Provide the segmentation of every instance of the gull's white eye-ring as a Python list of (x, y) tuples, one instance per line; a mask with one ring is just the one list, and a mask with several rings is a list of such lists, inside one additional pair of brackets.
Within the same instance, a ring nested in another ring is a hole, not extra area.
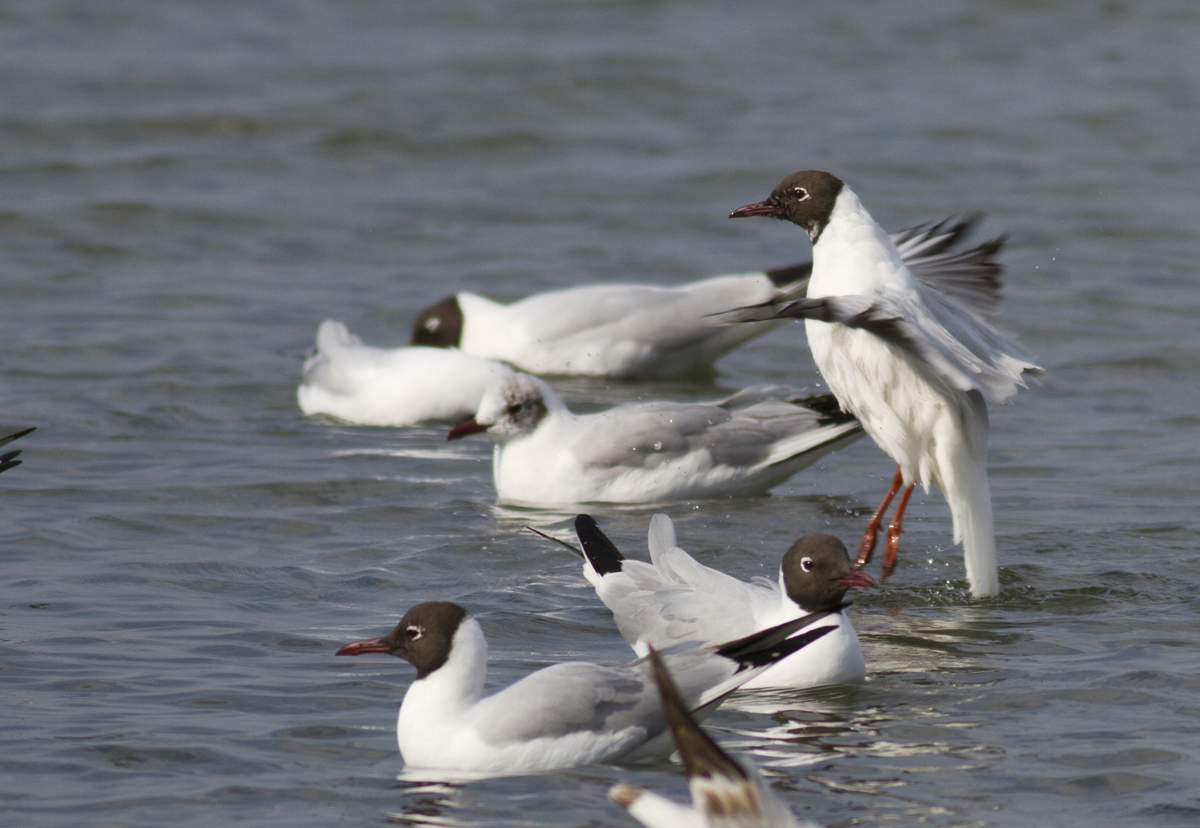
[(406, 627), (406, 636), (411, 641), (415, 641), (419, 640), (423, 637), (424, 631), (421, 627), (413, 625)]
[(806, 188), (797, 186), (793, 188), (792, 192), (798, 201), (804, 201), (812, 198)]
[(805, 572), (811, 572), (813, 568), (814, 564), (812, 557), (805, 557), (801, 558), (800, 565), (801, 569)]

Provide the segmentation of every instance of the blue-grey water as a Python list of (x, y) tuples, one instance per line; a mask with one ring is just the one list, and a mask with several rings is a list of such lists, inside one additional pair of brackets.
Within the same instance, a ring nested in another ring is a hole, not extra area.
[[(414, 671), (399, 659), (333, 659), (337, 644), (382, 633), (414, 602), (455, 599), (479, 615), (492, 644), (493, 685), (559, 659), (626, 660), (630, 654), (569, 555), (522, 530), (534, 520), (567, 537), (568, 517), (496, 508), (486, 440), (445, 445), (445, 426), (358, 428), (300, 416), (293, 391), (320, 320), (338, 317), (372, 344), (402, 345), (414, 312), (458, 288), (505, 298), (596, 279), (681, 283), (705, 275), (788, 264), (809, 254), (795, 226), (724, 218), (798, 168), (826, 168), (846, 178), (881, 222), (892, 229), (956, 212), (987, 211), (983, 234), (1009, 233), (1004, 322), (1049, 371), (1045, 384), (992, 411), (991, 465), (1003, 594), (971, 601), (940, 495), (914, 499), (896, 577), (853, 610), (872, 672), (865, 686), (780, 699), (773, 713), (723, 709), (709, 721), (719, 739), (757, 760), (798, 814), (834, 826), (1190, 826), (1200, 823), (1200, 79), (1200, 6), (1184, 0), (737, 3), (528, 0), (175, 2), (14, 0), (0, 7), (0, 428), (39, 427), (19, 443), (26, 464), (0, 477), (0, 823), (24, 826), (632, 825), (604, 796), (618, 779), (685, 795), (678, 766), (599, 767), (438, 787), (399, 778), (394, 712)], [(891, 477), (890, 461), (864, 440), (762, 498), (671, 505), (683, 547), (736, 575), (771, 574), (793, 537), (820, 528), (852, 541)], [(756, 382), (817, 383), (798, 324), (727, 356), (712, 383), (555, 382), (570, 404), (590, 408), (641, 398), (707, 399)], [(650, 507), (592, 510), (628, 553), (644, 555)]]

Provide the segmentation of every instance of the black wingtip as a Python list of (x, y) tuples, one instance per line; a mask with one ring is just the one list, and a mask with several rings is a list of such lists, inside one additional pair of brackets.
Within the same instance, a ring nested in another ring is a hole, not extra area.
[(13, 468), (22, 464), (22, 460), (16, 459), (22, 452), (18, 450), (0, 455), (0, 472)]
[(744, 669), (775, 663), (792, 654), (838, 628), (836, 624), (807, 629), (830, 616), (829, 611), (811, 614), (755, 633), (715, 648), (718, 654), (736, 661)]
[(579, 514), (575, 520), (575, 529), (583, 548), (584, 554), (595, 570), (600, 576), (622, 571), (624, 557), (608, 537), (602, 532), (594, 519), (587, 514)]
[(36, 427), (31, 427), (20, 431), (0, 438), (0, 446), (6, 445), (36, 430)]
[(789, 286), (810, 278), (813, 265), (811, 261), (768, 270), (764, 272), (775, 287), (781, 288)]
[(834, 425), (853, 421), (855, 416), (844, 411), (835, 395), (827, 393), (796, 397), (787, 401), (806, 407), (820, 415), (818, 425)]
[(530, 526), (525, 526), (527, 530), (543, 538), (566, 548), (581, 559), (585, 557), (582, 551), (568, 543)]

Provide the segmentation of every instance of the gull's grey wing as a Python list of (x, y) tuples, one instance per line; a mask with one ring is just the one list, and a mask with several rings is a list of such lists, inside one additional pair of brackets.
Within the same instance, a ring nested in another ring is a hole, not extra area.
[(480, 701), (473, 713), (483, 739), (498, 744), (559, 737), (574, 733), (592, 733), (601, 738), (620, 737), (625, 730), (635, 738), (635, 744), (660, 732), (665, 728), (654, 689), (644, 670), (632, 667), (607, 667), (581, 662), (560, 663), (540, 670)]
[(923, 224), (890, 235), (909, 269), (920, 283), (954, 298), (979, 314), (990, 315), (997, 311), (1002, 300), (1002, 265), (995, 260), (1008, 238), (1002, 235), (967, 250), (951, 251), (953, 247), (965, 239), (982, 219), (982, 214), (974, 214), (964, 218), (950, 217), (940, 222)]
[[(982, 218), (982, 214), (974, 214), (963, 218), (951, 217), (938, 222), (929, 222), (891, 233), (890, 237), (913, 275), (924, 285), (940, 291), (962, 302), (977, 313), (988, 315), (996, 313), (1003, 298), (1002, 287), (1003, 266), (995, 260), (1008, 238), (1002, 235), (967, 250), (952, 250), (972, 232)], [(812, 262), (765, 271), (776, 287), (787, 289), (785, 293), (771, 301), (776, 302), (787, 301), (803, 294), (811, 274)]]
[[(503, 744), (587, 733), (618, 751), (636, 746), (666, 730), (660, 703), (647, 663), (641, 659), (622, 667), (607, 667), (581, 662), (560, 663), (538, 671), (475, 704), (471, 715), (482, 737), (490, 743)], [(682, 696), (691, 709), (702, 716), (733, 691), (775, 663), (837, 628), (819, 625), (829, 614), (817, 613), (755, 633), (712, 649), (690, 640), (663, 650), (662, 655), (675, 678)]]
[(772, 295), (773, 290), (760, 274), (717, 276), (677, 287), (635, 284), (612, 284), (590, 285), (534, 295), (508, 306), (494, 306), (502, 331), (522, 341), (539, 342), (545, 347), (566, 347), (568, 343), (605, 341), (609, 347), (648, 348), (665, 352), (691, 347), (714, 336), (713, 329), (702, 320), (713, 311), (755, 297), (749, 301), (762, 300)]
[(594, 522), (581, 524), (582, 515), (576, 522), (577, 533), (587, 549), (590, 543), (599, 554), (600, 567), (593, 560), (593, 570), (602, 571), (596, 578), (589, 576), (600, 598), (610, 610), (625, 640), (636, 649), (639, 641), (661, 648), (691, 639), (716, 645), (732, 636), (749, 634), (755, 630), (755, 613), (765, 608), (778, 606), (780, 599), (777, 587), (745, 583), (701, 564), (676, 545), (673, 525), (668, 517), (660, 514), (652, 518), (648, 535), (651, 563), (622, 558), (614, 562), (607, 552), (608, 539)]
[[(765, 462), (779, 462), (805, 450), (826, 443), (826, 435), (831, 439), (839, 438), (846, 429), (829, 430), (830, 420), (823, 412), (782, 400), (765, 400), (737, 412), (726, 422), (713, 427), (695, 439), (695, 447), (707, 449), (715, 462), (727, 465), (745, 467)], [(801, 436), (812, 438), (798, 441), (789, 439)]]
[(865, 330), (913, 355), (954, 388), (964, 391), (978, 390), (993, 402), (1003, 402), (1025, 385), (1022, 373), (1040, 374), (1042, 369), (1021, 359), (1022, 350), (1011, 338), (997, 330), (980, 317), (939, 291), (918, 285), (919, 296), (927, 309), (923, 309), (914, 301), (880, 296), (854, 295), (796, 299), (779, 306), (761, 305), (729, 312), (722, 317), (731, 321), (783, 317), (813, 319)]
[(951, 216), (939, 222), (926, 222), (888, 234), (890, 238), (904, 258), (926, 258), (944, 253), (963, 240), (971, 233), (982, 218), (982, 213), (975, 213), (963, 217)]
[(677, 459), (692, 450), (693, 441), (707, 430), (730, 419), (731, 413), (717, 406), (697, 404), (663, 402), (620, 406), (594, 415), (586, 415), (586, 424), (592, 427), (580, 430), (580, 436), (571, 449), (585, 467), (627, 467), (632, 469), (655, 468), (664, 462)]
[(828, 421), (823, 413), (779, 399), (764, 399), (754, 404), (732, 411), (717, 405), (678, 403), (653, 403), (623, 406), (590, 416), (593, 428), (585, 430), (571, 449), (583, 465), (591, 467), (620, 467), (652, 469), (698, 450), (707, 450), (715, 464), (736, 467), (750, 467), (773, 459), (776, 446), (780, 441), (821, 428)]

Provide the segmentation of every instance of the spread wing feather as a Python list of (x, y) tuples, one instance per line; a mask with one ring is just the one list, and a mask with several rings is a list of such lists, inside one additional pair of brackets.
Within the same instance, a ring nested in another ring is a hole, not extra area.
[(865, 330), (914, 355), (918, 360), (931, 366), (935, 374), (952, 387), (964, 391), (979, 390), (990, 402), (1002, 402), (1026, 385), (1022, 374), (1039, 375), (1042, 369), (1021, 359), (1021, 348), (1012, 339), (942, 292), (918, 284), (916, 296), (853, 295), (795, 299), (782, 305), (762, 305), (736, 310), (722, 316), (730, 321), (783, 317), (813, 319)]

